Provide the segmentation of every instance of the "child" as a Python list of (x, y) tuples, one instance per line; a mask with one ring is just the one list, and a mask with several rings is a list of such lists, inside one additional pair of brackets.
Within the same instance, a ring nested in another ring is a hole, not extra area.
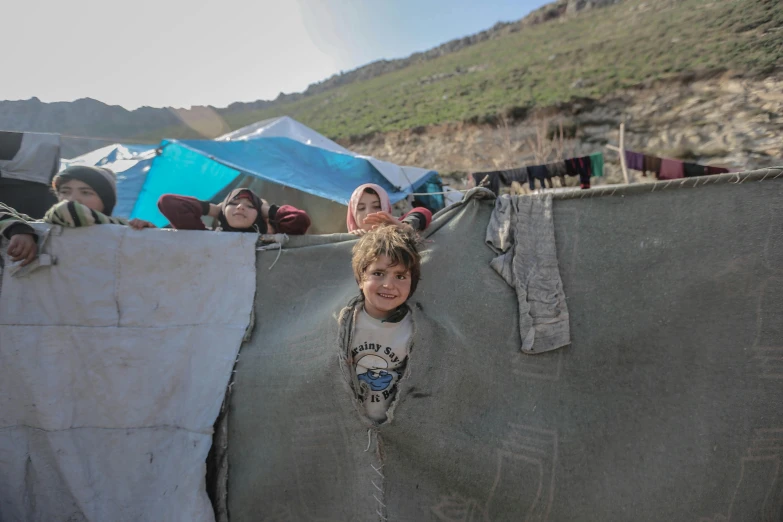
[(112, 224), (127, 225), (138, 230), (145, 228), (155, 228), (153, 224), (143, 220), (137, 219), (128, 220), (110, 216), (117, 201), (116, 175), (110, 169), (90, 166), (74, 166), (66, 169), (55, 176), (52, 182), (52, 186), (59, 202), (49, 209), (44, 217), (43, 222), (68, 227), (80, 227), (98, 224)]
[(432, 214), (428, 209), (421, 207), (415, 208), (409, 212), (400, 220), (391, 215), (392, 208), (388, 194), (382, 187), (374, 184), (364, 184), (357, 188), (353, 193), (350, 199), (347, 217), (347, 227), (350, 234), (361, 235), (375, 227), (386, 224), (402, 228), (406, 227), (419, 232), (425, 230), (431, 222)]
[(169, 194), (162, 195), (158, 202), (158, 209), (169, 221), (174, 228), (184, 230), (207, 230), (200, 217), (209, 216), (216, 219), (216, 230), (239, 232), (252, 232), (264, 234), (283, 233), (293, 235), (305, 234), (311, 223), (310, 219), (306, 212), (287, 205), (280, 206), (270, 205), (251, 190), (246, 188), (232, 190), (222, 203), (217, 205), (191, 197)]
[(396, 387), (405, 370), (413, 329), (411, 314), (406, 302), (416, 289), (420, 274), (420, 257), (416, 245), (416, 236), (412, 231), (389, 225), (384, 225), (376, 228), (362, 236), (353, 249), (352, 265), (355, 278), (359, 286), (360, 294), (354, 316), (354, 326), (349, 348), (348, 360), (355, 374), (354, 387), (368, 417), (376, 422), (381, 423), (387, 419), (387, 411), (396, 394)]
[[(43, 222), (67, 227), (80, 227), (98, 224), (111, 224), (128, 225), (135, 229), (154, 228), (151, 223), (139, 219), (127, 220), (110, 216), (117, 199), (115, 174), (109, 169), (87, 166), (74, 166), (64, 170), (53, 178), (52, 187), (59, 201), (46, 212)], [(12, 262), (22, 261), (21, 266), (26, 266), (37, 257), (37, 234), (29, 224), (35, 220), (4, 205), (0, 205), (0, 233), (9, 240), (8, 253)]]

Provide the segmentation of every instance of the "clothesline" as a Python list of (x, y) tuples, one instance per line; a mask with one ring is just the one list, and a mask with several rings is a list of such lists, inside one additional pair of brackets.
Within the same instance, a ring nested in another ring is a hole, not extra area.
[(728, 173), (730, 172), (728, 168), (705, 165), (674, 159), (661, 157), (623, 149), (612, 146), (606, 147), (623, 155), (627, 168), (641, 172), (646, 176), (648, 172), (655, 174), (656, 178), (660, 180), (667, 180)]
[(586, 156), (571, 158), (540, 165), (524, 166), (516, 168), (494, 171), (471, 173), (475, 186), (483, 186), (498, 194), (500, 189), (500, 185), (509, 186), (514, 182), (522, 184), (528, 183), (532, 191), (536, 189), (536, 180), (538, 180), (541, 188), (555, 188), (551, 178), (559, 178), (561, 187), (566, 187), (565, 176), (579, 177), (580, 183), (580, 188), (585, 189), (590, 188), (590, 177), (603, 177), (604, 164), (603, 153), (598, 152)]

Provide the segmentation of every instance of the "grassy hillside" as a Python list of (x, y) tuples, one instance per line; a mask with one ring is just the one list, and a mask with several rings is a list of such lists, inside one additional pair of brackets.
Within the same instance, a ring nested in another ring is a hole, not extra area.
[[(490, 121), (499, 114), (521, 115), (530, 108), (550, 106), (579, 97), (596, 97), (652, 79), (663, 79), (685, 73), (727, 69), (747, 74), (762, 74), (783, 63), (783, 3), (779, 0), (628, 0), (620, 4), (537, 25), (387, 74), (293, 101), (258, 110), (224, 115), (232, 130), (272, 116), (288, 115), (333, 138), (345, 138), (450, 121)], [(146, 137), (195, 137), (186, 128), (170, 128)]]

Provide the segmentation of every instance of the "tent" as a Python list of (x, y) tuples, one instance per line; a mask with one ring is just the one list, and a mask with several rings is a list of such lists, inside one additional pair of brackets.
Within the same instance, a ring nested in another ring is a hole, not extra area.
[(368, 156), (357, 154), (343, 147), (306, 126), (287, 116), (282, 116), (261, 121), (234, 131), (218, 138), (217, 141), (244, 141), (272, 137), (284, 137), (332, 152), (349, 155), (367, 161), (400, 192), (412, 186), (417, 187), (422, 185), (426, 179), (432, 175), (433, 171), (417, 167), (401, 166)]
[(113, 144), (69, 160), (63, 159), (60, 166), (61, 170), (71, 166), (96, 166), (109, 168), (117, 174), (117, 184), (118, 198), (113, 215), (126, 218), (130, 216), (142, 187), (155, 154), (156, 146), (145, 145)]
[(280, 204), (290, 204), (307, 210), (313, 220), (312, 233), (330, 233), (344, 231), (346, 206), (354, 189), (364, 183), (374, 183), (386, 188), (393, 203), (397, 202), (427, 183), (436, 173), (431, 170), (396, 165), (353, 153), (294, 120), (286, 117), (261, 122), (213, 140), (167, 140), (162, 143), (149, 171), (131, 216), (151, 221), (158, 226), (166, 226), (167, 220), (157, 210), (157, 200), (164, 193), (178, 193), (216, 202), (221, 200), (232, 189), (240, 186), (252, 188), (269, 201)]

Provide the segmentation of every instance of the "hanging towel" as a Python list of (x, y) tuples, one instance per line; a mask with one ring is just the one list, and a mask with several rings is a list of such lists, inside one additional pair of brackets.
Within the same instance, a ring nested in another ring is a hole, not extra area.
[(648, 172), (658, 176), (661, 166), (661, 159), (655, 156), (643, 155), (643, 175), (646, 176)]
[(510, 169), (501, 171), (501, 182), (507, 185), (511, 185), (512, 182), (516, 182), (522, 184), (527, 183), (529, 178), (527, 168), (525, 167), (518, 168)]
[(721, 167), (709, 166), (706, 167), (707, 173), (709, 175), (719, 174), (730, 173), (729, 169)]
[(564, 161), (560, 161), (553, 163), (547, 164), (547, 168), (550, 176), (553, 178), (557, 177), (560, 181), (562, 187), (566, 187), (565, 176), (568, 174), (566, 165)]
[(644, 155), (640, 153), (631, 151), (625, 151), (626, 168), (638, 171), (644, 171)]
[(679, 179), (684, 177), (684, 166), (682, 161), (667, 158), (661, 160), (660, 172), (658, 176), (660, 180), (664, 180)]
[(551, 178), (546, 165), (538, 165), (536, 166), (531, 166), (527, 167), (529, 178), (529, 185), (531, 190), (535, 190), (535, 181), (537, 178), (540, 182), (541, 188), (545, 188), (545, 182), (548, 178), (551, 189)]
[(557, 349), (570, 344), (570, 325), (569, 314), (559, 268), (555, 239), (552, 194), (540, 196), (503, 196), (497, 200), (486, 231), (486, 242), (498, 255), (489, 264), (517, 293), (520, 332), (522, 343), (521, 350), (528, 354), (537, 354)]
[(684, 164), (683, 162), (684, 177), (691, 177), (702, 176), (706, 174), (706, 167), (698, 164), (685, 162)]
[(569, 171), (574, 172), (579, 176), (580, 182), (580, 188), (585, 189), (590, 189), (590, 178), (592, 174), (591, 160), (589, 156), (583, 156), (585, 157), (573, 158), (567, 161), (567, 165), (569, 165)]
[(597, 177), (603, 177), (604, 167), (603, 153), (599, 152), (598, 153), (594, 153), (589, 156), (591, 165), (592, 176)]

